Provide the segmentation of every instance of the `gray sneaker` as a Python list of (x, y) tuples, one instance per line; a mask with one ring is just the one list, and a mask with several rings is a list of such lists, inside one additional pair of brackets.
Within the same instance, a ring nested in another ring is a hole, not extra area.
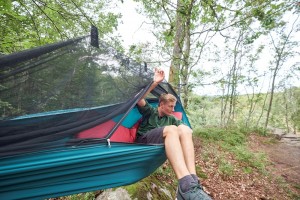
[(177, 198), (177, 200), (212, 200), (210, 196), (204, 192), (202, 188), (199, 184), (195, 183), (196, 184), (192, 184), (190, 190), (185, 193), (182, 192), (180, 187), (178, 184)]

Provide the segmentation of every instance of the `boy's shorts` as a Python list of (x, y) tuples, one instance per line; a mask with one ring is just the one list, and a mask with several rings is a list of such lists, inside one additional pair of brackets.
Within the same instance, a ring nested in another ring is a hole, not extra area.
[(164, 127), (160, 127), (151, 130), (142, 135), (137, 136), (136, 141), (137, 143), (152, 144), (163, 144), (164, 142), (163, 133)]

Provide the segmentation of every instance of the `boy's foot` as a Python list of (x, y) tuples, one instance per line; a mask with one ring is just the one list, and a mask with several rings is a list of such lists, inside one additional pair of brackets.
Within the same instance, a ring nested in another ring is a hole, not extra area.
[(190, 190), (185, 193), (182, 192), (180, 186), (178, 186), (178, 191), (176, 195), (177, 196), (177, 200), (211, 200), (211, 196), (210, 198), (209, 195), (205, 193), (200, 185), (196, 183), (193, 183), (190, 188)]

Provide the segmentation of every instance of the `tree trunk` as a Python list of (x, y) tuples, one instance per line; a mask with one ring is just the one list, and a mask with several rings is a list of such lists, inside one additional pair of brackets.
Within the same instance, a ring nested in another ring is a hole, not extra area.
[(273, 100), (275, 85), (275, 80), (277, 75), (278, 69), (278, 65), (277, 65), (274, 71), (272, 78), (272, 82), (270, 96), (269, 104), (268, 106), (266, 119), (264, 127), (265, 131), (266, 130), (269, 122), (269, 119), (271, 111)]
[(185, 46), (183, 54), (183, 63), (181, 73), (181, 77), (183, 88), (183, 104), (184, 108), (187, 108), (188, 104), (189, 85), (188, 82), (190, 73), (189, 71), (191, 67), (190, 59), (191, 41), (191, 33), (190, 35), (191, 27), (191, 15), (192, 9), (194, 5), (194, 0), (192, 0), (189, 5), (188, 9), (187, 9), (185, 18), (184, 18), (186, 22), (185, 23)]
[[(239, 66), (238, 59), (238, 54), (240, 54), (239, 50), (238, 50), (242, 40), (243, 32), (241, 31), (237, 40), (236, 41), (235, 46), (233, 52), (233, 64), (231, 69), (229, 73), (228, 90), (227, 97), (229, 104), (228, 116), (227, 121), (227, 125), (230, 125), (233, 121), (234, 123), (236, 104), (237, 95), (236, 88), (237, 90), (238, 74), (238, 64)], [(240, 59), (242, 56), (243, 55), (240, 55)]]
[(287, 44), (288, 46), (290, 36), (293, 31), (294, 27), (294, 26), (298, 20), (299, 16), (298, 16), (294, 22), (290, 31), (286, 36), (285, 33), (280, 32), (280, 38), (284, 39), (282, 40), (284, 41), (279, 41), (278, 46), (279, 47), (277, 47), (273, 38), (271, 34), (270, 34), (272, 41), (273, 46), (275, 50), (275, 55), (276, 61), (275, 59), (276, 66), (275, 64), (274, 72), (272, 78), (271, 97), (269, 102), (269, 106), (266, 119), (265, 126), (264, 128), (266, 129), (268, 125), (273, 101), (273, 97), (275, 88), (275, 80), (282, 64), (289, 54), (285, 52), (285, 50), (287, 47), (288, 50)]
[(181, 63), (182, 56), (182, 52), (184, 39), (184, 31), (185, 27), (184, 18), (181, 12), (184, 10), (183, 4), (182, 0), (177, 0), (176, 20), (176, 31), (174, 40), (173, 53), (170, 69), (169, 74), (169, 82), (175, 89), (180, 86), (180, 82), (179, 75)]

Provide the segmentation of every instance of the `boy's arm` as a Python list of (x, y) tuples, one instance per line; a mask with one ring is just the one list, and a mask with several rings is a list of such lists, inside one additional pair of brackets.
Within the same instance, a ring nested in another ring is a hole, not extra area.
[(155, 71), (154, 75), (153, 82), (150, 87), (140, 100), (138, 101), (137, 105), (141, 107), (144, 107), (146, 104), (145, 98), (159, 83), (163, 81), (165, 76), (164, 71), (156, 68)]

